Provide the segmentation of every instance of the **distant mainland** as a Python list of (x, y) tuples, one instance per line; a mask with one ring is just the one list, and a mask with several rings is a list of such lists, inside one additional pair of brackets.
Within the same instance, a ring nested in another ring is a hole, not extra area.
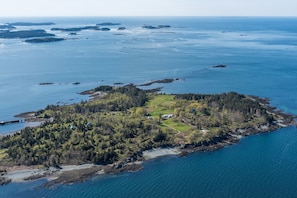
[(55, 23), (51, 22), (42, 22), (38, 23), (30, 22), (16, 22), (14, 23), (8, 23), (8, 25), (15, 26), (44, 26), (55, 25)]
[[(123, 171), (136, 171), (142, 169), (141, 162), (147, 159), (165, 154), (178, 154), (182, 156), (195, 151), (212, 151), (237, 142), (243, 137), (251, 134), (267, 132), (296, 124), (294, 120), (295, 116), (281, 112), (270, 106), (268, 100), (253, 96), (249, 96), (233, 92), (218, 94), (168, 94), (160, 93), (160, 89), (141, 89), (132, 84), (124, 85), (118, 83), (114, 86), (100, 86), (82, 93), (92, 96), (91, 100), (66, 106), (48, 105), (45, 109), (20, 115), (27, 121), (38, 121), (42, 123), (39, 127), (27, 128), (13, 134), (1, 137), (0, 146), (0, 183), (4, 184), (14, 181), (30, 180), (45, 177), (54, 177), (47, 185), (52, 185), (56, 183), (69, 183), (84, 180), (95, 174), (110, 173), (117, 173)], [(164, 79), (142, 84), (141, 86), (149, 86), (153, 83), (167, 83), (174, 82), (179, 79)]]
[(0, 25), (0, 29), (16, 29), (16, 26), (44, 26), (55, 25), (55, 23), (49, 22), (34, 23), (32, 22), (17, 22), (13, 23), (8, 23)]
[[(23, 38), (27, 38), (26, 42), (30, 43), (34, 43), (53, 42), (67, 40), (64, 38), (56, 38), (55, 34), (47, 32), (47, 31), (42, 29), (16, 30), (18, 26), (51, 26), (56, 24), (52, 22), (41, 22), (37, 23), (31, 22), (17, 22), (13, 23), (0, 24), (0, 38), (6, 39)], [(70, 32), (69, 35), (75, 36), (77, 32), (85, 30), (106, 31), (110, 31), (112, 28), (103, 26), (119, 26), (116, 30), (120, 31), (128, 29), (120, 24), (122, 23), (104, 22), (103, 23), (99, 23), (95, 25), (78, 27), (63, 28), (55, 27), (51, 28), (51, 31), (55, 31)], [(159, 26), (144, 25), (143, 28), (148, 29), (155, 29), (170, 28), (170, 25), (157, 25)]]

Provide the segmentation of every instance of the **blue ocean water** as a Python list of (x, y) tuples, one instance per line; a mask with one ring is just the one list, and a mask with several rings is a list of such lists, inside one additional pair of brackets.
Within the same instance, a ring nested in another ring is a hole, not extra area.
[[(54, 32), (59, 36), (69, 38), (65, 41), (56, 43), (28, 44), (21, 41), (24, 39), (0, 39), (0, 120), (9, 120), (19, 113), (43, 108), (48, 104), (66, 104), (88, 99), (76, 93), (104, 84), (112, 84), (116, 82), (140, 84), (148, 81), (169, 78), (179, 78), (183, 80), (168, 84), (162, 84), (165, 93), (219, 93), (233, 91), (269, 98), (272, 105), (284, 111), (297, 115), (297, 36), (297, 18), (217, 17), (145, 17), (105, 18), (1, 18), (0, 23), (19, 21), (43, 22), (50, 21), (57, 23), (52, 27), (74, 27), (90, 25), (103, 22), (119, 22), (128, 29), (120, 32), (113, 26), (109, 32), (83, 31), (74, 36), (59, 32)], [(297, 149), (296, 128), (292, 127), (267, 134), (257, 135), (243, 139), (240, 143), (214, 152), (196, 153), (184, 158), (179, 158), (175, 156), (159, 158), (145, 163), (145, 170), (135, 173), (124, 173), (119, 175), (94, 178), (86, 182), (69, 185), (61, 185), (54, 189), (37, 188), (44, 180), (22, 183), (18, 183), (0, 187), (0, 197), (297, 197), (296, 187), (297, 163), (296, 153)], [(0, 135), (22, 128), (26, 124), (0, 126)], [(145, 24), (152, 25), (168, 24), (172, 26), (168, 29), (148, 30), (140, 27)], [(227, 68), (212, 68), (211, 65), (226, 64)], [(53, 85), (38, 85), (43, 82), (53, 82)], [(35, 27), (50, 30), (51, 26)], [(74, 86), (72, 82), (81, 82)]]

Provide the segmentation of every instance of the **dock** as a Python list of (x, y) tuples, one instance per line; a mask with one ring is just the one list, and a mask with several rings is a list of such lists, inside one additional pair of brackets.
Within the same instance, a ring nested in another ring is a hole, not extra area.
[(0, 125), (12, 124), (16, 123), (20, 123), (22, 121), (18, 120), (12, 120), (8, 121), (0, 121)]

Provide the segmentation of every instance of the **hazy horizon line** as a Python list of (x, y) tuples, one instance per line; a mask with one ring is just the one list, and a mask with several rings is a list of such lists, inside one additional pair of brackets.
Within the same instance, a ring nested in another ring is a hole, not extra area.
[(286, 15), (288, 16), (282, 15), (258, 15), (122, 15), (124, 16), (116, 15), (46, 15), (42, 16), (38, 15), (40, 16), (0, 16), (0, 18), (39, 18), (56, 17), (60, 17), (58, 18), (65, 17), (70, 17), (68, 18), (75, 17), (169, 17), (213, 17), (227, 17), (225, 18), (232, 17), (242, 18), (255, 17), (261, 17), (265, 18), (269, 17), (288, 18), (292, 18), (297, 17), (297, 15)]

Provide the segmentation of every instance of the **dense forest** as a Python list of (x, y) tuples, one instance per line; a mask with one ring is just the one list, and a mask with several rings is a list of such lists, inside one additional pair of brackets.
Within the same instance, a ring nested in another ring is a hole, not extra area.
[(238, 132), (239, 129), (267, 127), (274, 124), (277, 119), (276, 115), (268, 112), (266, 108), (255, 99), (233, 92), (213, 95), (187, 94), (172, 95), (156, 93), (149, 90), (142, 90), (131, 84), (124, 86), (102, 86), (91, 90), (97, 97), (80, 103), (66, 106), (48, 105), (45, 109), (35, 112), (35, 117), (48, 120), (37, 127), (24, 129), (20, 132), (2, 137), (0, 141), (0, 165), (31, 165), (58, 166), (62, 164), (81, 164), (85, 163), (106, 164), (117, 162), (128, 162), (142, 159), (142, 151), (158, 147), (196, 145), (213, 143), (215, 139), (226, 134)]

